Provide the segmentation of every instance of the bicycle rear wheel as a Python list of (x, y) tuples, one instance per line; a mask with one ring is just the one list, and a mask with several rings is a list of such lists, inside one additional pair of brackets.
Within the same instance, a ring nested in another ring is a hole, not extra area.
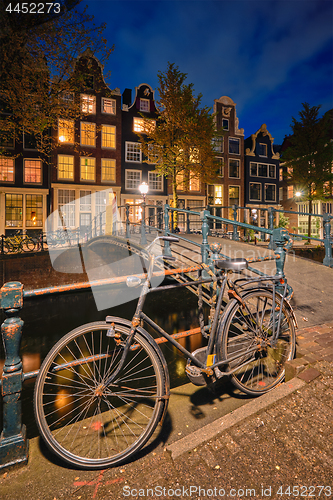
[(278, 313), (280, 309), (281, 297), (276, 294), (274, 302), (272, 291), (266, 290), (255, 290), (244, 295), (241, 302), (234, 299), (229, 303), (225, 312), (225, 319), (222, 329), (219, 333), (217, 345), (220, 360), (236, 358), (228, 364), (229, 370), (235, 370), (231, 377), (235, 386), (247, 394), (255, 396), (265, 393), (272, 389), (284, 379), (285, 371), (285, 362), (294, 358), (296, 341), (294, 323), (285, 301), (282, 307), (282, 313), (280, 326), (274, 341), (273, 336), (273, 322), (278, 329)]
[(119, 324), (112, 329), (108, 323), (96, 322), (82, 326), (65, 335), (53, 348), (44, 360), (36, 382), (34, 396), (34, 405), (36, 420), (41, 435), (50, 449), (61, 458), (72, 465), (88, 469), (103, 468), (123, 462), (144, 446), (155, 430), (167, 401), (165, 397), (165, 379), (161, 361), (154, 347), (145, 336), (137, 332), (122, 369), (116, 378), (108, 387), (103, 384), (118, 367), (124, 348), (115, 341), (114, 333), (120, 334), (121, 342), (125, 341), (130, 332), (130, 328)]
[(22, 243), (23, 251), (28, 252), (30, 252), (34, 250), (35, 248), (35, 242), (30, 238), (24, 238), (22, 241)]

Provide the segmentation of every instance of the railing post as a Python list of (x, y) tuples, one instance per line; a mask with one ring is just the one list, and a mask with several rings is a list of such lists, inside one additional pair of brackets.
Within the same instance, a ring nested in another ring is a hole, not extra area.
[[(167, 204), (165, 204), (164, 207), (164, 226), (165, 224), (164, 230), (165, 236), (168, 236), (169, 232), (168, 230), (169, 228), (169, 212), (170, 206)], [(164, 241), (164, 254), (168, 256), (170, 256), (172, 255), (169, 241)]]
[[(213, 223), (212, 219), (208, 219), (208, 235), (210, 236), (212, 235), (212, 231), (211, 231), (213, 224)], [(206, 207), (206, 212), (207, 210), (210, 216), (211, 214), (210, 208), (211, 208), (208, 204)]]
[[(188, 211), (186, 214), (186, 234), (190, 234), (190, 214)], [(187, 209), (189, 211), (191, 210), (189, 206)]]
[[(232, 239), (235, 241), (239, 241), (239, 237), (237, 229), (237, 227), (234, 223), (233, 226), (233, 234)], [(237, 222), (237, 215), (238, 205), (236, 204), (232, 206), (233, 210), (233, 213), (234, 221)]]
[(5, 311), (6, 318), (1, 326), (1, 330), (5, 353), (5, 363), (3, 369), (2, 385), (3, 409), (3, 430), (0, 439), (0, 469), (7, 467), (25, 463), (28, 459), (28, 441), (26, 438), (26, 427), (22, 425), (21, 404), (22, 378), (23, 373), (22, 368), (22, 363), (19, 355), (22, 332), (23, 321), (19, 318), (19, 311), (23, 305), (23, 285), (18, 282), (10, 282), (3, 285), (1, 289), (1, 308)]
[(125, 208), (126, 218), (126, 238), (130, 238), (130, 229), (129, 212), (130, 208), (128, 204), (127, 203)]
[(324, 230), (324, 236), (325, 256), (323, 262), (324, 265), (329, 267), (333, 267), (332, 249), (331, 230), (331, 226), (330, 219), (332, 218), (329, 214), (325, 213), (323, 216)]
[(274, 225), (274, 209), (273, 207), (269, 207), (269, 228), (272, 232), (270, 235), (270, 240), (268, 245), (268, 249), (274, 249), (273, 233)]
[(174, 233), (174, 212), (172, 209), (171, 214), (171, 233)]
[[(276, 277), (285, 278), (284, 269), (285, 260), (286, 256), (286, 249), (290, 247), (291, 240), (286, 229), (281, 228), (273, 229), (273, 240), (275, 247), (274, 253), (280, 257), (276, 261)], [(286, 245), (286, 248), (283, 247), (288, 239), (290, 243)]]
[(209, 263), (208, 262), (208, 249), (209, 251), (208, 238), (207, 240), (209, 229), (208, 220), (207, 216), (209, 215), (209, 211), (205, 210), (204, 209), (201, 213), (200, 211), (200, 217), (202, 221), (202, 242), (201, 246), (202, 262), (205, 264)]
[(145, 227), (145, 201), (142, 205), (142, 209), (141, 228), (141, 233), (140, 244), (142, 245), (146, 245), (147, 243)]

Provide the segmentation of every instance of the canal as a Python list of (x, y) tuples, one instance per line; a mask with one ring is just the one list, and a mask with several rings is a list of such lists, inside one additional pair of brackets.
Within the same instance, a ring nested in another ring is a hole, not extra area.
[[(131, 319), (135, 310), (137, 299), (107, 310), (98, 311), (93, 294), (90, 290), (86, 291), (57, 294), (25, 299), (23, 308), (20, 315), (24, 322), (21, 346), (21, 354), (24, 372), (38, 370), (45, 356), (52, 347), (60, 338), (71, 330), (88, 322), (104, 320), (107, 315), (112, 315)], [(147, 295), (144, 311), (170, 334), (199, 326), (197, 298), (193, 293), (185, 289), (173, 289)], [(167, 343), (160, 346), (166, 358), (170, 373), (171, 387), (177, 387), (189, 382), (184, 371), (186, 360), (176, 348)], [(33, 413), (32, 399), (35, 379), (24, 381), (22, 396), (23, 423), (27, 426), (28, 439), (38, 435)], [(180, 340), (183, 346), (192, 351), (202, 346), (201, 333)], [(4, 363), (4, 350), (1, 342), (0, 353), (0, 374)], [(2, 400), (0, 406), (0, 430), (2, 427)], [(1, 324), (4, 319), (2, 310), (0, 314)], [(171, 280), (165, 280), (164, 284), (170, 284)]]

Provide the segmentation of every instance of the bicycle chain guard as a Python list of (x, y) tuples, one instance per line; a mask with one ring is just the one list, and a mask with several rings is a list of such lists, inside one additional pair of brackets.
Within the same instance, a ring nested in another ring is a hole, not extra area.
[[(187, 376), (192, 383), (197, 386), (203, 386), (213, 381), (210, 377), (203, 373), (201, 369), (193, 364), (192, 363), (191, 359), (188, 359), (185, 369), (185, 372)], [(207, 351), (207, 347), (202, 347), (192, 352), (192, 355), (202, 363), (206, 363)]]

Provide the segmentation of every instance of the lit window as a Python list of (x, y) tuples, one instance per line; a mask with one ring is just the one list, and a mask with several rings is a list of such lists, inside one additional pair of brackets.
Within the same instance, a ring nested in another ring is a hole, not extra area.
[(72, 156), (62, 155), (58, 155), (58, 179), (74, 180), (74, 157)]
[(95, 181), (95, 158), (89, 157), (80, 157), (80, 179), (83, 181)]
[(232, 154), (240, 154), (240, 140), (237, 138), (233, 138), (229, 137), (229, 153)]
[(138, 189), (138, 188), (141, 183), (141, 171), (135, 170), (125, 170), (125, 188), (128, 189)]
[(73, 120), (69, 120), (59, 119), (58, 126), (58, 138), (61, 143), (68, 143), (73, 144), (74, 142), (74, 122)]
[(267, 157), (267, 144), (261, 143), (260, 142), (257, 146), (258, 155)]
[(161, 191), (162, 189), (162, 176), (159, 175), (155, 172), (148, 172), (148, 181), (149, 189), (152, 190), (156, 190)]
[(23, 194), (5, 194), (5, 223), (7, 227), (21, 227), (23, 219)]
[(102, 113), (110, 114), (115, 115), (116, 113), (116, 100), (107, 98), (102, 98)]
[(283, 201), (283, 187), (280, 187), (279, 190), (279, 201)]
[(192, 191), (200, 191), (200, 180), (198, 176), (196, 175), (191, 171), (190, 170), (189, 186), (189, 190)]
[(223, 185), (215, 185), (214, 188), (214, 205), (222, 205), (223, 193)]
[(81, 145), (95, 147), (96, 145), (96, 123), (81, 122)]
[(239, 160), (235, 159), (229, 159), (229, 177), (232, 178), (239, 178)]
[(287, 186), (287, 198), (289, 199), (293, 198), (294, 194), (294, 187), (292, 184), (291, 186)]
[(107, 125), (102, 125), (102, 147), (105, 148), (113, 148), (113, 150), (116, 146), (116, 128), (115, 126)]
[(151, 120), (147, 121), (142, 118), (133, 117), (133, 130), (134, 132), (143, 133), (151, 132), (155, 129), (156, 125), (156, 121), (155, 120)]
[(265, 201), (275, 202), (276, 200), (276, 185), (274, 184), (265, 184)]
[(26, 195), (26, 227), (43, 227), (43, 199), (42, 195), (36, 195)]
[[(240, 190), (239, 186), (229, 186), (228, 190), (229, 206), (230, 207), (232, 207), (232, 205), (238, 205), (239, 207), (240, 195)], [(234, 218), (233, 213), (233, 209), (229, 208), (229, 219), (233, 220)]]
[(140, 162), (141, 164), (142, 158), (141, 147), (140, 143), (126, 142), (126, 161), (129, 162)]
[(95, 114), (96, 112), (96, 97), (91, 95), (81, 94), (81, 109), (82, 113), (89, 114)]
[(259, 183), (250, 183), (249, 186), (249, 197), (251, 201), (261, 201), (261, 184)]
[(2, 157), (0, 157), (0, 181), (5, 182), (14, 182), (14, 159)]
[(146, 99), (140, 99), (140, 111), (143, 112), (149, 112), (150, 110), (150, 100)]
[(184, 191), (185, 189), (185, 184), (184, 173), (182, 172), (180, 172), (176, 174), (176, 180), (177, 190), (180, 191)]
[(102, 159), (101, 162), (101, 178), (102, 182), (115, 182), (116, 180), (116, 160), (112, 159)]
[(42, 181), (42, 161), (40, 160), (24, 160), (24, 182), (27, 183), (41, 183)]

